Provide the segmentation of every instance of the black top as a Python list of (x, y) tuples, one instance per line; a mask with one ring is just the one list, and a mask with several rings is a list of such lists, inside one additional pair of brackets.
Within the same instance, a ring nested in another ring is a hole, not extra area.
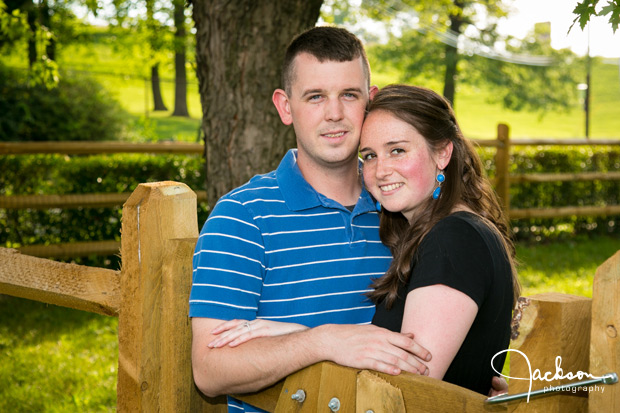
[[(510, 325), (513, 302), (513, 293), (511, 267), (499, 234), (493, 230), (477, 215), (467, 212), (457, 212), (443, 219), (435, 225), (423, 239), (413, 260), (409, 284), (400, 287), (397, 299), (389, 311), (379, 302), (372, 324), (399, 332), (402, 324), (406, 294), (416, 288), (439, 284), (443, 284), (467, 294), (478, 305), (478, 312), (466, 337), (445, 375), (443, 380), (486, 395), (491, 388), (491, 378), (495, 374), (491, 366), (491, 360), (495, 354), (508, 348), (510, 335)], [(494, 359), (495, 369), (501, 373), (506, 352)]]

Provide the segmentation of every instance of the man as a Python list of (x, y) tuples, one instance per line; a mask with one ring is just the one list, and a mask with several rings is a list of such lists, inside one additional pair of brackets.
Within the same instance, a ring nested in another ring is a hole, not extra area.
[[(378, 227), (379, 221), (374, 202), (361, 183), (357, 150), (366, 105), (377, 89), (370, 86), (370, 71), (361, 41), (345, 30), (331, 27), (315, 27), (295, 38), (287, 50), (282, 75), (284, 89), (274, 91), (273, 102), (284, 124), (294, 126), (298, 149), (289, 151), (276, 171), (255, 177), (246, 184), (221, 198), (210, 214), (197, 243), (194, 261), (194, 280), (190, 300), (193, 334), (192, 351), (194, 378), (198, 388), (208, 396), (256, 391), (316, 362), (327, 360), (355, 368), (376, 370), (396, 375), (403, 371), (425, 374), (426, 368), (420, 361), (431, 356), (410, 337), (369, 325), (375, 308), (365, 296), (372, 277), (380, 277), (389, 266), (391, 255), (379, 240)], [(298, 323), (313, 328), (285, 335), (255, 339), (238, 347), (209, 348), (213, 338), (212, 330), (224, 320), (257, 318)], [(229, 398), (229, 406), (246, 407)]]

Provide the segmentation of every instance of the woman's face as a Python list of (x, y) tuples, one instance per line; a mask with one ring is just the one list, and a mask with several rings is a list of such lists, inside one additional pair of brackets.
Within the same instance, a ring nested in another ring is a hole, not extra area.
[(361, 136), (361, 154), (364, 161), (363, 172), (365, 184), (369, 191), (384, 208), (392, 212), (401, 212), (410, 222), (415, 215), (415, 212), (422, 202), (430, 198), (436, 185), (436, 177), (439, 171), (447, 166), (451, 152), (451, 142), (439, 153), (433, 155), (424, 137), (412, 126), (386, 111), (377, 110), (370, 113), (363, 124)]

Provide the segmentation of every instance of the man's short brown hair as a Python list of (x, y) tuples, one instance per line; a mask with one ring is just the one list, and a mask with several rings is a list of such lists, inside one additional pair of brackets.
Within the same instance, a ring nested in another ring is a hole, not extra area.
[(290, 94), (290, 89), (294, 79), (294, 60), (300, 53), (307, 53), (315, 57), (321, 62), (329, 61), (342, 62), (346, 62), (354, 60), (360, 57), (362, 58), (365, 75), (367, 79), (368, 87), (370, 87), (370, 68), (363, 44), (361, 43), (360, 39), (345, 29), (336, 27), (326, 26), (314, 27), (296, 36), (288, 46), (282, 68), (281, 80), (282, 86), (287, 93)]

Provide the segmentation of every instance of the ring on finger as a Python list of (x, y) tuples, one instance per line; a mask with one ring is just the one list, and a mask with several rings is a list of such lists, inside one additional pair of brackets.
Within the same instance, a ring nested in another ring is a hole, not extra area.
[(253, 331), (252, 330), (250, 323), (247, 320), (244, 324), (245, 327), (247, 327), (249, 332)]

